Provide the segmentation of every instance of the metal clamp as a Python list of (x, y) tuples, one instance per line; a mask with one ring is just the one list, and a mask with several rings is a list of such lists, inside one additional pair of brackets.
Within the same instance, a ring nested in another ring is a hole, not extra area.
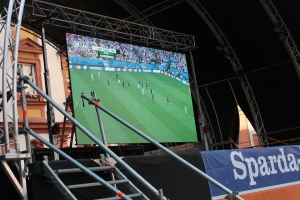
[(225, 197), (225, 199), (233, 200), (237, 200), (236, 196), (237, 196), (239, 192), (237, 190), (236, 192), (232, 192), (232, 194), (227, 194)]

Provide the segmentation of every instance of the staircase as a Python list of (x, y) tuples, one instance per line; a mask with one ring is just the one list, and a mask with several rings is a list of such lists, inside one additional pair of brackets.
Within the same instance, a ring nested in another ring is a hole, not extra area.
[[(114, 196), (114, 193), (92, 178), (84, 173), (72, 163), (66, 160), (48, 161), (47, 159), (43, 161), (43, 170), (47, 176), (64, 197), (66, 199), (71, 200), (80, 199), (85, 200), (90, 199), (109, 200), (122, 199), (118, 196)], [(98, 160), (86, 159), (80, 159), (75, 161), (77, 161), (88, 169), (96, 174), (108, 183), (112, 185), (132, 199), (149, 200), (146, 196), (127, 179), (116, 167), (107, 162), (102, 159)]]

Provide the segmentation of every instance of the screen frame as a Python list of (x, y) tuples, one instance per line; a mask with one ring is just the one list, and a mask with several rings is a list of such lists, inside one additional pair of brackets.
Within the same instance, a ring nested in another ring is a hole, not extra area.
[[(114, 42), (118, 42), (126, 44), (134, 45), (142, 47), (151, 48), (158, 50), (162, 50), (170, 52), (184, 54), (186, 58), (188, 77), (189, 75), (189, 85), (188, 85), (191, 92), (191, 99), (193, 110), (193, 114), (195, 126), (195, 128), (197, 140), (196, 142), (202, 141), (200, 131), (200, 127), (198, 121), (199, 117), (199, 113), (197, 103), (192, 94), (194, 87), (193, 89), (194, 84), (192, 83), (191, 85), (190, 80), (191, 76), (189, 72), (193, 70), (191, 64), (190, 57), (189, 54), (192, 53), (186, 50), (180, 50), (174, 51), (174, 49), (169, 49), (166, 47), (160, 47), (152, 45), (148, 45), (142, 42), (131, 41), (119, 39), (114, 39), (105, 37), (93, 36), (89, 34), (85, 33), (69, 31), (63, 31), (65, 32), (66, 42), (66, 54), (68, 66), (70, 66), (68, 49), (67, 40), (66, 34), (77, 34), (75, 35), (90, 37)], [(69, 85), (71, 101), (74, 102), (73, 95), (72, 87), (72, 83), (70, 71), (70, 67), (68, 67), (69, 81)], [(190, 142), (186, 142), (182, 141), (183, 142), (159, 142), (168, 146), (167, 144), (170, 143), (170, 144), (174, 143), (179, 144), (189, 143)], [(73, 117), (76, 119), (75, 113), (74, 110), (73, 104), (72, 102)], [(76, 139), (77, 137), (77, 132), (75, 127), (74, 133), (75, 131)], [(147, 143), (139, 143), (137, 144), (142, 144), (149, 145), (148, 141)], [(77, 139), (76, 141), (77, 146), (82, 144), (78, 143), (77, 144)], [(134, 143), (125, 143), (128, 144), (136, 144)], [(115, 143), (110, 143), (113, 144)]]

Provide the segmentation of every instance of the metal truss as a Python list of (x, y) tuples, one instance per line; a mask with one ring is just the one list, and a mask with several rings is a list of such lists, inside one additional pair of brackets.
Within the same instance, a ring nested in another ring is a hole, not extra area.
[[(166, 30), (146, 25), (139, 24), (92, 13), (62, 6), (37, 0), (26, 0), (26, 11), (31, 14), (27, 14), (23, 20), (29, 23), (37, 23), (42, 21), (44, 25), (50, 25), (64, 28), (68, 30), (75, 31), (86, 32), (94, 36), (106, 37), (114, 39), (120, 39), (132, 42), (144, 43), (148, 45), (159, 46), (162, 48), (177, 50), (186, 50), (195, 47), (195, 36), (180, 33)], [(154, 36), (159, 35), (159, 38)]]
[[(1, 58), (2, 82), (2, 96), (1, 109), (3, 116), (3, 128), (1, 131), (5, 136), (5, 145), (7, 153), (19, 153), (18, 140), (18, 124), (17, 117), (18, 119), (17, 100), (17, 64), (19, 41), (19, 37), (22, 18), (22, 14), (25, 0), (18, 1), (10, 0), (8, 9), (5, 8), (1, 14), (1, 32), (4, 31), (4, 42), (1, 48)], [(9, 140), (9, 134), (13, 135), (15, 142), (16, 149), (14, 150), (10, 149)], [(11, 17), (18, 19), (16, 23), (11, 23)], [(9, 62), (11, 54), (13, 58), (13, 60), (10, 64)], [(9, 50), (11, 53), (9, 56)]]
[(268, 14), (270, 18), (275, 26), (274, 32), (275, 31), (279, 34), (280, 40), (282, 40), (287, 49), (288, 52), (296, 69), (299, 79), (300, 77), (300, 54), (293, 39), (284, 22), (271, 0), (260, 0), (260, 2)]
[[(202, 138), (205, 140), (203, 141), (207, 141), (210, 143), (208, 143), (206, 148), (212, 149), (215, 147), (212, 145), (216, 143), (216, 140), (212, 125), (208, 114), (204, 103), (200, 95), (199, 96), (199, 100), (198, 104), (200, 104), (201, 110), (201, 115), (199, 121), (200, 126), (201, 130), (200, 131), (203, 135), (206, 138)], [(198, 87), (196, 90), (198, 91)]]
[[(196, 103), (198, 111), (198, 115), (199, 119), (198, 120), (200, 131), (201, 136), (203, 141), (204, 141), (206, 150), (208, 150), (212, 147), (211, 145), (216, 142), (215, 137), (208, 114), (206, 110), (205, 105), (199, 93), (199, 90), (197, 84), (196, 76), (194, 68), (193, 56), (191, 51), (190, 49), (189, 54), (189, 55), (191, 63), (191, 69), (192, 75), (193, 76), (189, 75), (190, 79), (191, 93)], [(205, 126), (207, 131), (203, 131)]]
[(221, 46), (219, 48), (224, 50), (225, 56), (230, 62), (240, 82), (246, 97), (252, 114), (254, 119), (254, 124), (259, 140), (261, 144), (266, 144), (267, 142), (266, 134), (262, 118), (254, 95), (245, 73), (235, 53), (227, 40), (225, 36), (212, 18), (202, 5), (200, 4), (198, 0), (186, 0), (192, 6), (205, 22), (209, 27), (219, 42)]
[[(1, 43), (0, 52), (0, 69), (2, 73), (2, 92), (1, 96), (2, 98), (0, 107), (3, 118), (3, 129), (0, 129), (1, 135), (5, 137), (5, 148), (6, 152), (0, 152), (1, 165), (22, 199), (26, 200), (28, 199), (26, 182), (26, 167), (27, 163), (30, 159), (30, 153), (21, 154), (18, 139), (19, 135), (18, 124), (17, 95), (17, 69), (18, 59), (19, 41), (20, 31), (25, 0), (10, 0), (7, 8), (4, 8), (1, 14), (0, 25), (0, 31), (4, 33), (3, 43)], [(7, 163), (7, 161), (13, 161), (18, 171), (19, 178), (17, 179)], [(13, 139), (11, 143), (9, 139), (11, 135)], [(15, 149), (11, 149), (10, 145), (14, 145)], [(15, 18), (14, 22), (13, 24), (11, 18)], [(10, 64), (9, 62), (12, 56), (12, 61)], [(28, 139), (26, 134), (26, 139)]]

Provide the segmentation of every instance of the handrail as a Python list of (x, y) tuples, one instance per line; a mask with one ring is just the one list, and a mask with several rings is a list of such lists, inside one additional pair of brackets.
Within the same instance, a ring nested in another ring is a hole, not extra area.
[(142, 137), (147, 140), (151, 143), (164, 151), (179, 161), (184, 164), (197, 173), (213, 184), (217, 187), (225, 192), (230, 196), (235, 196), (235, 198), (239, 200), (244, 200), (234, 192), (230, 190), (226, 187), (218, 182), (217, 181), (206, 174), (199, 169), (194, 166), (183, 159), (179, 156), (168, 149), (145, 134), (128, 123), (119, 117), (102, 106), (99, 105), (99, 102), (92, 100), (94, 99), (88, 98), (83, 92), (80, 97), (88, 101), (88, 103), (97, 107), (115, 119), (128, 128), (135, 132)]
[(152, 192), (159, 198), (160, 194), (158, 190), (157, 190), (149, 183), (120, 158), (111, 150), (105, 145), (100, 141), (90, 132), (84, 127), (67, 112), (61, 107), (52, 99), (38, 87), (32, 82), (31, 82), (29, 78), (25, 76), (21, 77), (20, 78), (20, 79), (24, 79), (24, 81), (34, 89), (42, 96), (48, 101), (49, 101), (51, 105), (64, 115), (75, 125), (100, 147), (119, 163), (130, 173), (136, 178), (147, 188)]
[[(81, 97), (89, 102), (89, 104), (96, 106), (107, 114), (115, 119), (142, 137), (150, 142), (170, 155), (200, 175), (220, 189), (226, 193), (231, 197), (232, 196), (239, 200), (245, 200), (239, 196), (236, 192), (232, 191), (217, 181), (200, 170), (177, 155), (145, 134), (128, 123), (116, 115), (98, 104), (100, 103), (89, 98), (83, 93), (82, 93)], [(109, 154), (136, 178), (149, 189), (159, 198), (161, 195), (157, 190), (135, 171), (121, 159), (117, 155), (101, 142), (91, 133), (61, 107), (46, 94), (32, 82), (30, 81), (28, 77), (20, 77), (28, 84), (40, 94), (47, 100), (59, 111), (66, 116), (67, 116), (70, 121), (74, 124), (92, 140), (97, 144), (105, 151)]]
[(36, 133), (32, 130), (28, 128), (24, 128), (27, 133), (28, 133), (42, 142), (51, 149), (53, 150), (64, 157), (65, 159), (69, 161), (75, 165), (85, 173), (112, 191), (121, 198), (124, 199), (128, 200), (132, 199), (130, 198), (122, 192), (117, 189), (100, 177), (93, 172), (77, 161), (61, 150)]

